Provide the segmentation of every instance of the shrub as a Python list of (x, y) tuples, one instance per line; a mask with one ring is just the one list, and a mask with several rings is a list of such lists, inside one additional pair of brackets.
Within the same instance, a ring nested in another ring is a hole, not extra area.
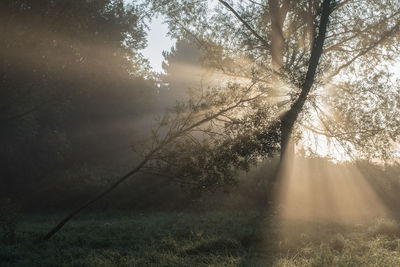
[(342, 252), (345, 246), (345, 239), (342, 234), (336, 234), (335, 237), (330, 240), (330, 248), (339, 252)]
[(375, 236), (379, 235), (396, 236), (400, 236), (400, 228), (399, 224), (395, 221), (394, 220), (386, 219), (380, 218), (382, 219), (378, 219), (376, 223), (368, 229), (371, 234)]

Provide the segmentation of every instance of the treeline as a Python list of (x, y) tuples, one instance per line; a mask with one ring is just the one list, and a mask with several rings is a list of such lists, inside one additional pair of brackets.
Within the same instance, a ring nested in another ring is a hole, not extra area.
[[(110, 0), (90, 1), (7, 0), (0, 3), (0, 32), (3, 38), (0, 45), (0, 199), (8, 199), (27, 210), (70, 209), (92, 197), (117, 177), (133, 166), (140, 155), (134, 153), (133, 146), (140, 145), (148, 139), (157, 117), (178, 100), (185, 97), (185, 88), (196, 85), (188, 72), (182, 75), (182, 71), (190, 64), (197, 65), (201, 53), (184, 41), (179, 41), (174, 50), (164, 54), (165, 59), (164, 68), (166, 74), (161, 75), (152, 72), (148, 61), (139, 53), (146, 45), (146, 6), (135, 3), (128, 5), (122, 0)], [(192, 195), (181, 190), (181, 185), (172, 183), (169, 179), (142, 173), (136, 180), (125, 186), (111, 196), (112, 201), (105, 200), (96, 206), (131, 207), (137, 208), (173, 206), (163, 196), (174, 202), (171, 196), (177, 196), (176, 203), (184, 204)]]
[(98, 1), (64, 1), (30, 0), (16, 1), (8, 0), (0, 2), (0, 30), (2, 38), (0, 45), (0, 162), (1, 196), (32, 204), (30, 197), (40, 195), (54, 196), (40, 199), (48, 203), (35, 203), (36, 207), (48, 206), (70, 189), (79, 193), (81, 185), (87, 183), (107, 183), (102, 179), (131, 160), (130, 143), (144, 134), (144, 129), (137, 127), (136, 122), (154, 112), (156, 106), (158, 87), (150, 72), (148, 62), (137, 52), (146, 45), (144, 24), (140, 17), (140, 6), (125, 6), (123, 1), (102, 0)]

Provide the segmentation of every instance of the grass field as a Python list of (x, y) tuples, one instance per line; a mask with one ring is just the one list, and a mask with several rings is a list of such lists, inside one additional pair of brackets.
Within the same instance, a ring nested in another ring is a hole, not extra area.
[(0, 248), (0, 266), (187, 266), (400, 266), (400, 232), (396, 221), (379, 219), (373, 222), (361, 224), (314, 223), (283, 221), (271, 217), (260, 220), (253, 212), (163, 212), (151, 213), (106, 212), (80, 215), (72, 221), (50, 241), (36, 244), (35, 240), (52, 227), (63, 215), (25, 215), (21, 217), (17, 229), (16, 240), (14, 244), (1, 243)]

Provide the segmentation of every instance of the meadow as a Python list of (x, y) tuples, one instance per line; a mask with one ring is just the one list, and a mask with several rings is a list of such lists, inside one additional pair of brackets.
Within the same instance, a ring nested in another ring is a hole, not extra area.
[(263, 0), (250, 1), (224, 0), (207, 1), (159, 0), (0, 0), (0, 210), (0, 266), (86, 266), (396, 266), (400, 266), (400, 4), (400, 0), (321, 0), (317, 1)]
[(151, 212), (94, 212), (81, 214), (48, 242), (38, 242), (38, 239), (60, 219), (63, 214), (29, 214), (19, 215), (15, 239), (12, 243), (3, 241), (0, 245), (0, 266), (163, 266), (400, 266), (400, 234), (399, 225), (395, 220), (378, 218), (368, 222), (347, 224), (343, 223), (314, 222), (282, 220), (277, 215), (261, 218), (257, 212), (240, 210), (236, 211), (195, 211)]

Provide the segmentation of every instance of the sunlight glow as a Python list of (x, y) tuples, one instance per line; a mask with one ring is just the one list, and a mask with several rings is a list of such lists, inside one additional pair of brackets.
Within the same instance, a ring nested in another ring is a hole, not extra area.
[(384, 217), (388, 216), (388, 212), (384, 205), (372, 187), (359, 170), (352, 165), (344, 166), (339, 167), (332, 163), (315, 160), (295, 158), (288, 171), (283, 174), (282, 181), (278, 196), (278, 202), (280, 206), (280, 215), (282, 219), (295, 219), (309, 221), (352, 222), (361, 222), (379, 217)]

